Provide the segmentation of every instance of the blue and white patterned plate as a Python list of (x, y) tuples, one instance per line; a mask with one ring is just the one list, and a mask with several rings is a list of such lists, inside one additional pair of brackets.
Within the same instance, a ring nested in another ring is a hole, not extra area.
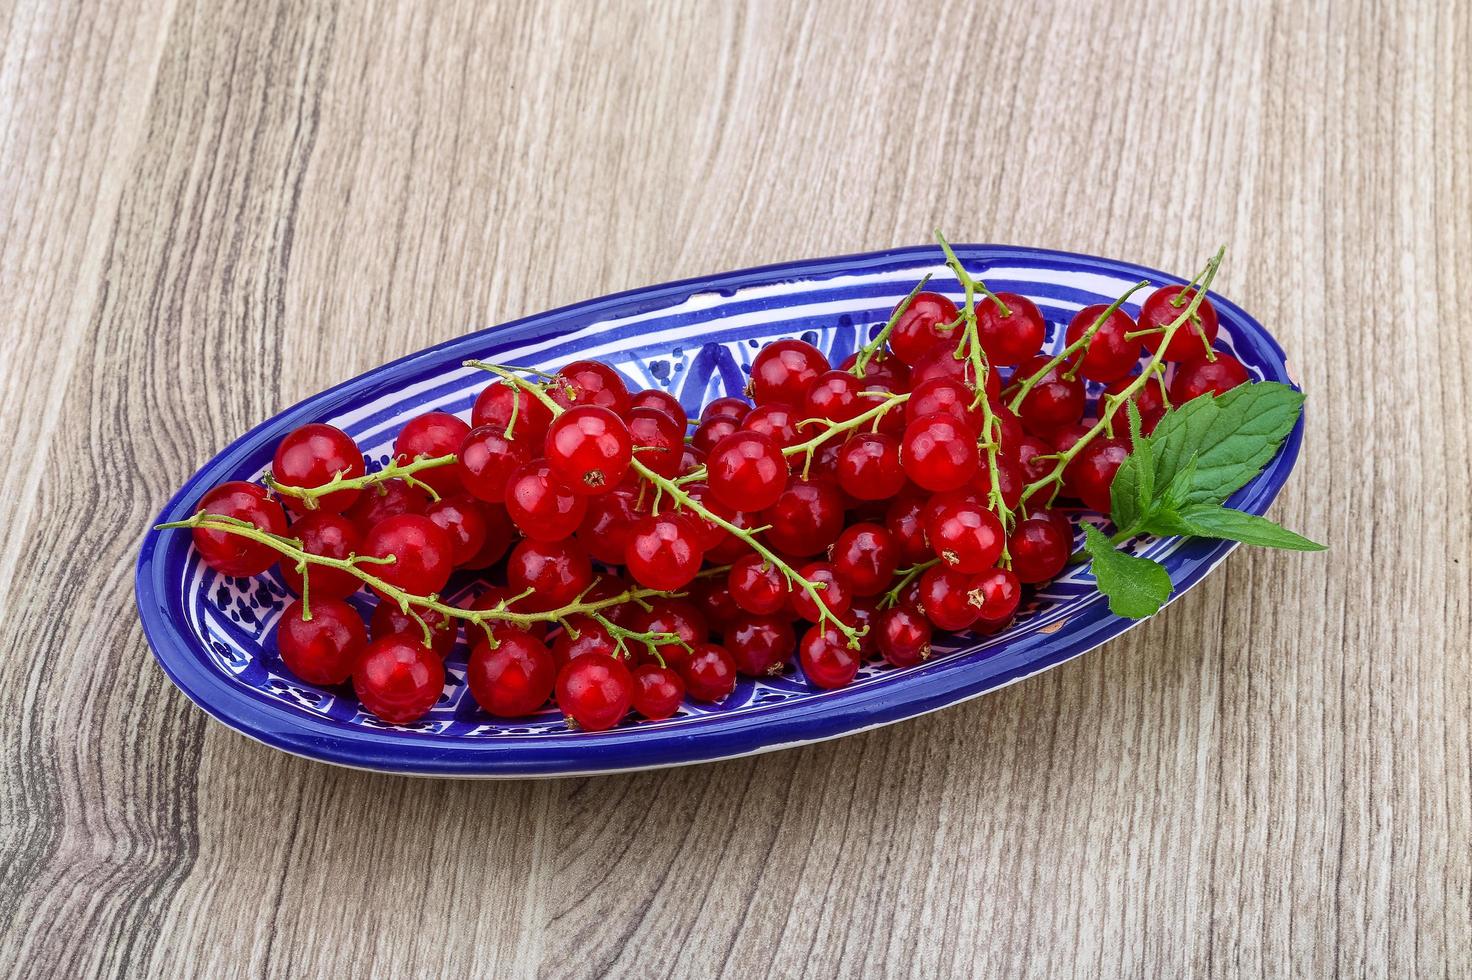
[[(687, 706), (669, 721), (629, 723), (606, 733), (571, 732), (554, 710), (514, 722), (494, 720), (478, 709), (464, 682), (464, 648), (451, 655), (441, 701), (423, 721), (409, 726), (390, 726), (360, 711), (350, 689), (319, 689), (291, 677), (274, 650), (274, 631), (289, 594), (274, 573), (248, 580), (223, 577), (203, 565), (184, 531), (148, 532), (135, 575), (137, 599), (146, 635), (163, 670), (197, 705), (232, 728), (284, 751), (332, 763), (399, 773), (454, 776), (517, 777), (602, 773), (702, 762), (785, 748), (875, 728), (967, 700), (1075, 657), (1128, 629), (1134, 622), (1111, 615), (1085, 567), (1074, 570), (1029, 599), (1015, 625), (995, 636), (953, 636), (923, 665), (902, 670), (870, 663), (851, 686), (835, 692), (811, 688), (798, 674), (742, 683), (720, 706)], [(315, 396), (252, 429), (209, 462), (180, 489), (158, 517), (160, 522), (186, 518), (206, 491), (223, 481), (260, 479), (281, 436), (305, 422), (326, 421), (345, 429), (363, 447), (371, 465), (386, 462), (395, 431), (411, 416), (434, 408), (466, 416), (487, 375), (460, 366), (469, 357), (553, 369), (579, 358), (599, 358), (622, 370), (631, 388), (658, 387), (675, 393), (693, 416), (705, 400), (743, 389), (749, 361), (763, 341), (798, 335), (824, 349), (835, 364), (872, 333), (921, 276), (933, 272), (932, 289), (961, 297), (936, 248), (922, 247), (769, 266), (615, 294), (495, 327), (413, 354)], [(1126, 263), (1051, 251), (991, 246), (957, 246), (960, 258), (993, 288), (1031, 296), (1050, 323), (1049, 348), (1058, 349), (1067, 320), (1084, 305), (1108, 302), (1133, 282), (1180, 283), (1182, 279)], [(1283, 352), (1264, 328), (1238, 307), (1213, 294), (1222, 324), (1220, 341), (1260, 379), (1289, 382)], [(1224, 558), (1234, 545), (1207, 540), (1155, 539), (1138, 544), (1135, 551), (1164, 562), (1179, 596)], [(1228, 503), (1261, 515), (1278, 493), (1298, 456), (1302, 420), (1271, 464)], [(1142, 290), (1125, 309), (1134, 315), (1150, 290)], [(475, 582), (462, 582), (454, 599), (469, 593)]]

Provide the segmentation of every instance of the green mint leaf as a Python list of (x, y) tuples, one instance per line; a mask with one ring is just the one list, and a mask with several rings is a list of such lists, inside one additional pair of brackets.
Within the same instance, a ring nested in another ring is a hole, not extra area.
[(1085, 523), (1085, 549), (1092, 558), (1093, 571), (1099, 590), (1108, 597), (1110, 610), (1117, 615), (1134, 619), (1146, 618), (1158, 611), (1171, 594), (1173, 587), (1168, 573), (1158, 562), (1129, 555), (1115, 549), (1108, 537), (1091, 524)]
[(1299, 551), (1323, 551), (1325, 546), (1297, 534), (1265, 518), (1213, 504), (1200, 504), (1178, 509), (1163, 509), (1153, 515), (1149, 529), (1152, 533), (1189, 535), (1229, 540), (1259, 546)]
[(1156, 510), (1177, 511), (1188, 505), (1189, 499), (1194, 489), (1199, 457), (1193, 454), (1185, 465), (1179, 469), (1169, 483), (1160, 493)]
[(1141, 422), (1137, 406), (1132, 400), (1126, 404), (1133, 449), (1120, 466), (1111, 485), (1111, 518), (1117, 527), (1123, 529), (1136, 527), (1147, 516), (1155, 494), (1154, 473), (1156, 464), (1150, 443), (1140, 435)]
[(1190, 489), (1181, 495), (1182, 506), (1222, 502), (1256, 476), (1271, 459), (1298, 420), (1304, 395), (1285, 385), (1274, 382), (1246, 383), (1219, 396), (1203, 395), (1167, 412), (1148, 440), (1156, 461), (1155, 487), (1169, 486), (1193, 455), (1198, 461)]

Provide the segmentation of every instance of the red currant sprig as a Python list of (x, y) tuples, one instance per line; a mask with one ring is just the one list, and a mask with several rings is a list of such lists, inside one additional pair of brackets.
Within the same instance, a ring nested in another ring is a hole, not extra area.
[[(357, 578), (387, 601), (393, 603), (421, 628), (427, 645), (433, 642), (433, 628), (423, 615), (427, 611), (480, 626), (494, 646), (493, 628), (498, 622), (525, 628), (540, 623), (565, 623), (570, 616), (595, 614), (606, 608), (667, 594), (653, 589), (631, 589), (609, 597), (589, 600), (587, 588), (573, 601), (553, 609), (536, 612), (516, 612), (511, 607), (535, 591), (529, 588), (519, 595), (506, 596), (486, 609), (465, 609), (442, 602), (437, 594), (419, 595), (407, 591), (363, 569), (363, 565), (386, 565), (396, 562), (396, 555), (380, 557), (353, 554), (341, 559), (306, 552), (299, 539), (264, 531), (253, 524), (223, 515), (201, 511), (184, 520), (157, 525), (157, 529), (206, 529), (240, 536), (273, 549), (290, 561), (304, 577), (307, 566), (314, 565), (341, 570)], [(302, 593), (303, 620), (311, 620), (307, 588)]]
[(1064, 472), (1076, 457), (1080, 455), (1099, 434), (1112, 431), (1112, 420), (1119, 407), (1127, 402), (1152, 378), (1162, 371), (1166, 353), (1176, 332), (1191, 320), (1203, 301), (1224, 256), (1226, 246), (1222, 246), (1208, 262), (1198, 278), (1200, 284), (1182, 313), (1162, 329), (1159, 344), (1141, 374), (1117, 392), (1107, 393), (1100, 399), (1100, 418), (1065, 451), (1055, 454), (1053, 471), (1025, 487), (1021, 496), (1020, 505), (1025, 507), (1033, 495), (1051, 487), (1049, 502), (1055, 497), (1063, 482)]

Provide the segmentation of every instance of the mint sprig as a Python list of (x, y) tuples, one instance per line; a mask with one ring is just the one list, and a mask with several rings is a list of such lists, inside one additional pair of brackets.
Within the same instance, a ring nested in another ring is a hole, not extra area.
[(1168, 574), (1160, 563), (1118, 552), (1115, 545), (1138, 534), (1201, 536), (1298, 551), (1324, 551), (1324, 547), (1267, 519), (1223, 506), (1223, 502), (1263, 470), (1298, 420), (1304, 395), (1289, 386), (1273, 382), (1246, 383), (1221, 395), (1206, 394), (1166, 412), (1150, 436), (1141, 434), (1139, 413), (1132, 401), (1127, 407), (1133, 450), (1120, 466), (1111, 488), (1111, 518), (1119, 531), (1111, 538), (1087, 526), (1085, 551), (1091, 556), (1098, 587), (1109, 599), (1112, 612), (1136, 619), (1155, 613), (1172, 592)]

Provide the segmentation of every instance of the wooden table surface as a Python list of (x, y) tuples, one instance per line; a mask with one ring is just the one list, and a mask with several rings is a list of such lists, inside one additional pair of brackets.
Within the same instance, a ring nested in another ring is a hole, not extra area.
[[(0, 493), (0, 975), (288, 976), (1467, 976), (1472, 966), (1472, 717), (1468, 418), (1472, 365), (1472, 4), (1105, 3), (666, 4), (13, 0), (0, 6), (0, 429), (11, 444)], [(1188, 272), (1221, 241), (1230, 247), (1219, 287), (1277, 333), (1310, 397), (1303, 459), (1274, 516), (1333, 547), (1322, 557), (1245, 550), (1157, 619), (1081, 659), (976, 702), (858, 737), (748, 760), (626, 777), (510, 783), (409, 780), (331, 768), (265, 749), (209, 720), (168, 683), (147, 652), (134, 607), (131, 567), (141, 533), (174, 486), (252, 423), (346, 377), (460, 332), (616, 289), (754, 264), (923, 242), (940, 225), (955, 239), (1062, 247)]]

